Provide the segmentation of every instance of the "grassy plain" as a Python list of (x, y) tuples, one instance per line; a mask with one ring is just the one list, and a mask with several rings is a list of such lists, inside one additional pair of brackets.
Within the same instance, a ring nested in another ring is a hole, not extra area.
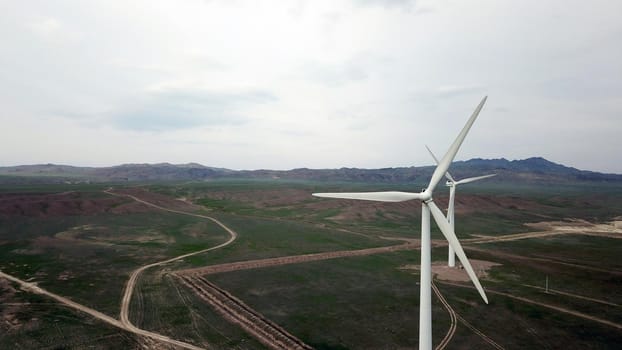
[[(218, 219), (240, 234), (232, 245), (147, 271), (140, 277), (130, 310), (130, 319), (138, 326), (196, 344), (208, 344), (214, 348), (261, 349), (262, 345), (223, 319), (187, 289), (175, 283), (169, 272), (184, 268), (300, 254), (359, 249), (400, 244), (385, 237), (419, 238), (420, 204), (415, 202), (387, 204), (311, 198), (311, 192), (395, 190), (418, 190), (420, 185), (404, 188), (396, 185), (229, 180), (194, 183), (150, 184), (144, 187), (151, 192), (189, 201), (202, 206), (202, 212)], [(86, 184), (0, 188), (0, 199), (17, 193), (29, 199), (4, 209), (0, 218), (0, 271), (36, 282), (42, 287), (117, 318), (123, 287), (131, 271), (146, 264), (213, 246), (228, 240), (225, 230), (206, 220), (163, 211), (137, 204), (128, 198), (114, 197), (102, 192), (108, 186)], [(416, 347), (418, 322), (418, 274), (398, 268), (405, 265), (418, 265), (419, 255), (415, 250), (209, 275), (208, 279), (227, 290), (305, 342), (319, 349), (388, 349)], [(472, 245), (466, 248), (469, 257), (500, 263), (482, 283), (488, 289), (566, 308), (622, 324), (622, 265), (617, 258), (620, 238), (571, 235)], [(505, 235), (533, 230), (524, 223), (576, 219), (604, 223), (622, 215), (622, 189), (601, 184), (587, 186), (517, 186), (476, 184), (459, 189), (457, 207), (457, 231), (461, 238)], [(474, 289), (437, 284), (453, 308), (467, 321), (507, 349), (537, 348), (614, 349), (622, 340), (622, 330), (493, 293), (489, 294), (490, 306), (483, 305)], [(0, 309), (1, 316), (18, 315), (16, 326), (0, 325), (0, 347), (21, 343), (25, 348), (56, 344), (75, 349), (91, 341), (105, 348), (137, 348), (137, 338), (36, 296), (18, 290), (1, 302), (22, 307)], [(448, 348), (486, 348), (487, 344), (461, 323)], [(440, 342), (449, 326), (449, 316), (438, 300), (434, 300), (434, 343)], [(532, 286), (543, 286), (547, 275), (552, 289), (604, 301), (608, 304), (556, 294), (548, 294)], [(446, 206), (447, 194), (440, 188), (435, 200), (441, 208)], [(446, 260), (445, 248), (433, 249), (434, 261)], [(433, 225), (433, 239), (443, 239)]]

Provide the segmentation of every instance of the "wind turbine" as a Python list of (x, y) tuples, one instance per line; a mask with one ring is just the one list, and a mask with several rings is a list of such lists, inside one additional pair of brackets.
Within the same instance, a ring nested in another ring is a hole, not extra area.
[[(451, 175), (448, 170), (445, 175), (448, 180), (446, 184), (450, 189), (450, 194), (447, 213), (447, 218), (452, 228), (455, 232), (454, 204), (456, 187), (461, 184), (464, 184), (495, 176), (497, 174), (492, 174), (475, 177), (467, 178), (457, 181)], [(448, 247), (448, 267), (455, 267), (455, 254), (453, 249), (450, 244)], [(438, 165), (438, 160), (428, 146), (426, 145), (427, 150)]]
[(450, 166), (467, 134), (482, 108), (488, 97), (484, 97), (437, 166), (426, 189), (419, 193), (394, 191), (378, 192), (336, 193), (313, 193), (317, 197), (349, 199), (388, 202), (399, 202), (417, 199), (422, 202), (421, 228), (420, 304), (419, 337), (419, 350), (432, 350), (431, 284), (431, 253), (430, 230), (430, 213), (434, 218), (436, 223), (463, 265), (468, 275), (486, 304), (488, 303), (486, 295), (476, 275), (461, 246), (451, 225), (433, 200), (432, 195), (435, 188)]

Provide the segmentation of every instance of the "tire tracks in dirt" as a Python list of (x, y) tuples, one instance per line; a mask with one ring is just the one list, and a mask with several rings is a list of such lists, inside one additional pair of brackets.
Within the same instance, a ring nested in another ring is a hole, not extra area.
[(230, 322), (236, 324), (263, 344), (272, 349), (277, 350), (311, 350), (312, 348), (297, 338), (275, 323), (271, 321), (226, 291), (213, 284), (202, 277), (181, 275), (172, 274), (181, 280), (181, 282), (192, 290), (209, 304), (222, 316)]
[(538, 231), (536, 232), (529, 232), (489, 237), (481, 237), (469, 239), (464, 240), (463, 243), (476, 244), (482, 244), (500, 242), (520, 240), (524, 239), (539, 238), (570, 234), (577, 234), (576, 232), (558, 231)]
[(432, 289), (436, 295), (439, 300), (447, 310), (450, 316), (450, 326), (445, 336), (441, 341), (435, 348), (437, 350), (442, 350), (448, 345), (452, 338), (455, 333), (457, 324), (456, 319), (456, 313), (441, 293), (437, 286), (435, 284), (433, 280), (431, 284)]
[(458, 314), (456, 312), (456, 316), (458, 320), (474, 333), (479, 336), (486, 342), (496, 349), (499, 350), (505, 350), (505, 348), (504, 348), (493, 340), (471, 324), (463, 318)]
[(194, 310), (192, 310), (186, 297), (182, 295), (180, 288), (177, 283), (174, 283), (174, 281), (171, 281), (171, 285), (174, 287), (178, 297), (189, 311), (189, 315), (191, 319), (191, 326), (193, 330), (193, 331), (197, 337), (201, 337), (200, 333), (198, 332), (198, 328)]
[(229, 293), (202, 277), (211, 274), (236, 271), (294, 264), (347, 257), (361, 256), (406, 250), (416, 250), (420, 246), (411, 242), (407, 242), (398, 245), (347, 251), (337, 251), (291, 256), (244, 261), (209, 266), (175, 271), (172, 275), (178, 278), (226, 319), (239, 326), (262, 343), (272, 349), (278, 350), (293, 349), (303, 350), (312, 348)]
[[(490, 289), (486, 289), (487, 293), (499, 295), (529, 304), (535, 305), (566, 314), (605, 325), (617, 329), (622, 330), (622, 324), (603, 319), (580, 312), (555, 305), (530, 299), (508, 293), (496, 291)], [(442, 281), (438, 281), (439, 283), (452, 286), (464, 288), (476, 289), (473, 287), (456, 283)]]
[(443, 339), (435, 349), (440, 350), (444, 349), (449, 343), (455, 333), (457, 326), (457, 320), (458, 320), (474, 333), (482, 338), (486, 342), (496, 349), (499, 350), (505, 350), (504, 348), (473, 326), (458, 314), (449, 304), (433, 281), (432, 286), (434, 292), (449, 313), (451, 322), (450, 327), (446, 335)]
[(618, 307), (622, 307), (622, 305), (610, 302), (605, 300), (588, 297), (567, 292), (565, 292), (549, 288), (549, 289), (543, 287), (526, 284), (522, 284), (524, 286), (540, 290), (548, 294), (555, 294), (569, 297), (577, 299), (585, 300), (605, 305), (609, 306)]

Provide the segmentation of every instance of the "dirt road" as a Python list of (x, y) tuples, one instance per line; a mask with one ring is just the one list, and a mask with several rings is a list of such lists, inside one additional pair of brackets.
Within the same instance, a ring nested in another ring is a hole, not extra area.
[(27, 291), (37, 294), (47, 296), (69, 307), (88, 314), (107, 323), (119, 328), (125, 329), (125, 328), (120, 321), (100, 312), (83, 305), (79, 304), (68, 299), (39, 287), (33, 283), (27, 282), (18, 278), (0, 271), (0, 277), (7, 279), (20, 285), (21, 288)]
[(455, 333), (457, 325), (456, 319), (456, 313), (447, 301), (433, 282), (432, 281), (431, 287), (434, 292), (439, 300), (447, 310), (450, 316), (450, 326), (446, 335), (436, 347), (435, 350), (442, 350), (448, 345), (452, 338)]
[(193, 345), (172, 339), (163, 335), (135, 328), (129, 328), (120, 321), (98, 311), (81, 304), (75, 302), (69, 299), (48, 291), (32, 283), (27, 282), (13, 276), (7, 274), (0, 271), (0, 277), (5, 278), (19, 284), (23, 289), (33, 293), (46, 296), (55, 300), (60, 303), (76, 310), (90, 315), (97, 319), (116, 327), (136, 334), (154, 339), (161, 342), (187, 349), (196, 350), (204, 350), (204, 349)]
[(115, 319), (103, 313), (41, 288), (34, 284), (25, 281), (0, 271), (0, 277), (5, 278), (19, 284), (22, 288), (31, 292), (49, 297), (67, 306), (90, 315), (98, 319), (121, 329), (162, 342), (182, 348), (194, 350), (203, 350), (203, 348), (187, 343), (176, 340), (160, 334), (144, 330), (134, 326), (129, 320), (128, 316), (131, 299), (136, 282), (141, 272), (151, 267), (165, 264), (194, 255), (221, 248), (230, 244), (237, 238), (237, 233), (226, 226), (216, 219), (208, 216), (180, 211), (166, 208), (140, 199), (131, 195), (113, 193), (108, 189), (105, 193), (115, 196), (126, 196), (131, 198), (136, 201), (155, 208), (179, 214), (188, 215), (206, 219), (213, 221), (227, 231), (231, 235), (228, 241), (216, 246), (147, 265), (136, 269), (131, 275), (126, 285), (121, 304), (120, 320)]
[(614, 221), (607, 224), (596, 224), (581, 220), (572, 220), (568, 222), (545, 222), (526, 224), (528, 226), (543, 231), (537, 231), (499, 236), (484, 237), (480, 237), (462, 240), (463, 244), (483, 244), (488, 243), (510, 241), (534, 238), (541, 238), (560, 235), (567, 235), (572, 234), (622, 239), (622, 223), (619, 221)]
[[(230, 237), (227, 241), (219, 245), (213, 247), (190, 253), (162, 261), (143, 266), (133, 271), (129, 278), (125, 288), (121, 304), (120, 319), (123, 326), (135, 333), (145, 335), (150, 337), (154, 337), (152, 332), (145, 331), (134, 326), (129, 319), (129, 308), (131, 301), (134, 288), (138, 278), (142, 272), (149, 268), (166, 264), (194, 255), (203, 253), (224, 247), (230, 244), (237, 239), (237, 233), (215, 218), (204, 215), (175, 210), (166, 208), (146, 201), (129, 194), (119, 194), (113, 193), (110, 189), (103, 192), (115, 196), (126, 196), (136, 201), (155, 208), (166, 211), (184, 215), (192, 216), (209, 220), (217, 224), (229, 233)], [(187, 348), (200, 349), (196, 347), (190, 347), (182, 346)]]
[(499, 242), (512, 241), (525, 239), (536, 238), (540, 238), (552, 236), (569, 234), (571, 232), (557, 231), (543, 231), (539, 232), (531, 232), (514, 234), (510, 234), (501, 236), (487, 237), (481, 237), (470, 239), (463, 240), (464, 244), (481, 244)]
[(317, 261), (346, 257), (361, 256), (406, 250), (414, 250), (419, 248), (419, 244), (406, 243), (398, 245), (364, 249), (359, 250), (337, 251), (291, 256), (272, 258), (245, 261), (195, 268), (176, 271), (176, 275), (204, 275), (227, 272), (260, 268)]

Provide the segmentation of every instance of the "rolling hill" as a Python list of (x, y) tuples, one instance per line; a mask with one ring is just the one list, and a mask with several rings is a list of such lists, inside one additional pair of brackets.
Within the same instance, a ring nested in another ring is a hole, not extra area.
[[(127, 164), (109, 167), (83, 167), (49, 164), (0, 167), (0, 183), (8, 184), (15, 183), (74, 183), (97, 182), (146, 182), (169, 181), (205, 181), (217, 179), (257, 179), (340, 182), (387, 183), (424, 183), (431, 175), (435, 166), (404, 167), (375, 169), (345, 168), (333, 169), (315, 169), (301, 168), (289, 170), (243, 170), (239, 171), (221, 168), (210, 167), (195, 163), (181, 164), (160, 163), (156, 164)], [(454, 162), (450, 169), (453, 175), (458, 178), (493, 173), (499, 175), (489, 180), (495, 182), (560, 183), (589, 182), (622, 183), (622, 174), (608, 174), (577, 169), (552, 162), (540, 157), (534, 157), (522, 160), (492, 159), (475, 159)]]

